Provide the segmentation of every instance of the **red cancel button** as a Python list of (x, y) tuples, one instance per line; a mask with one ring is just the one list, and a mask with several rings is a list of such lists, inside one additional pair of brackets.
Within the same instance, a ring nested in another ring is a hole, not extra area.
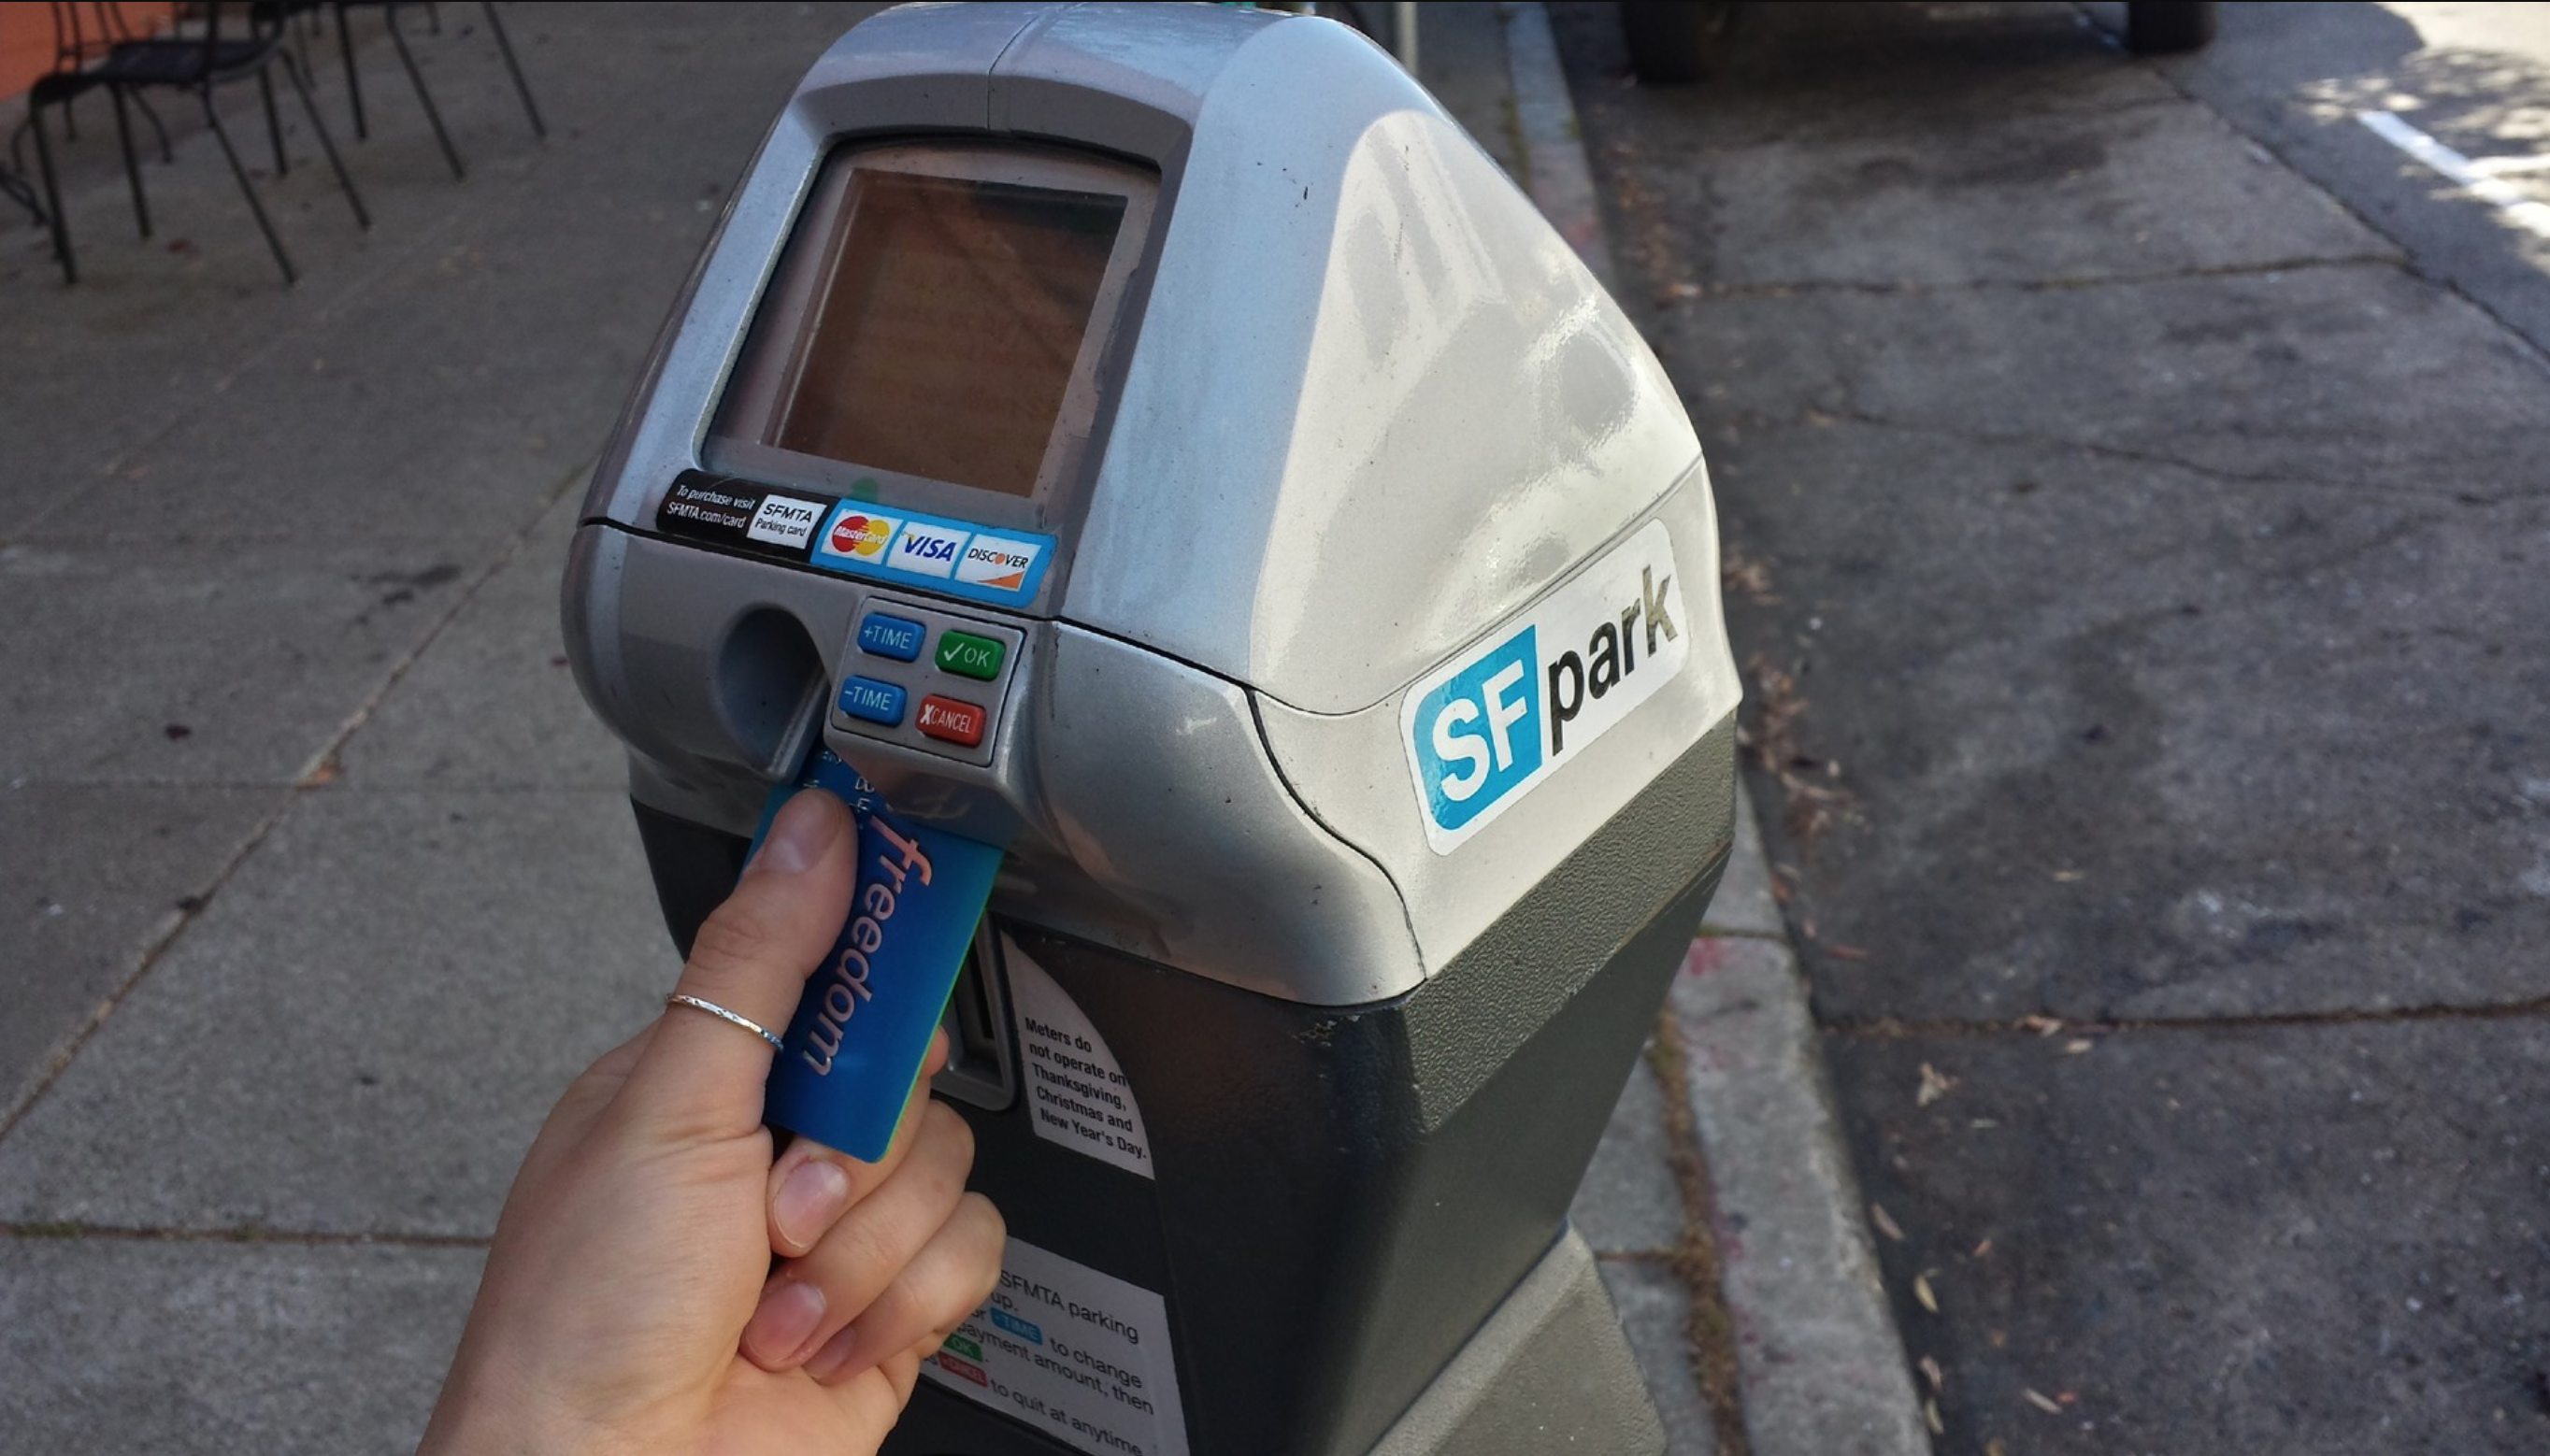
[(931, 694), (923, 699), (916, 723), (921, 731), (930, 736), (968, 747), (980, 745), (985, 726), (985, 710), (979, 705)]

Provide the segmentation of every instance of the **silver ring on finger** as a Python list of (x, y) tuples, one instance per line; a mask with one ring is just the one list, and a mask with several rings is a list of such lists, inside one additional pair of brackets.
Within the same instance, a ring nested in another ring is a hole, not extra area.
[(698, 997), (677, 992), (666, 996), (665, 1003), (666, 1007), (682, 1006), (706, 1013), (732, 1024), (751, 1032), (770, 1044), (774, 1049), (784, 1051), (784, 1040), (757, 1022), (727, 1008)]

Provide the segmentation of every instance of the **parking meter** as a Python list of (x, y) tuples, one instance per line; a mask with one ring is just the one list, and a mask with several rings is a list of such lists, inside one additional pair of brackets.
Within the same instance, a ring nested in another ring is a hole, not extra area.
[(1658, 363), (1567, 245), (1442, 110), (1371, 44), (1330, 22), (1226, 7), (959, 5), (886, 11), (830, 49), (787, 102), (685, 289), (593, 481), (564, 589), (578, 682), (629, 750), (632, 800), (668, 925), (681, 945), (733, 884), (765, 796), (815, 754), (835, 754), (909, 820), (1003, 849), (947, 1017), (957, 1053), (937, 1085), (976, 1130), (976, 1176), (1012, 1234), (1000, 1290), (934, 1356), (890, 1450), (958, 1456), (1660, 1450), (1661, 1432), (1567, 1208), (1723, 862), (1731, 828), (1733, 674), (1716, 596), (1715, 519), (1696, 437)]

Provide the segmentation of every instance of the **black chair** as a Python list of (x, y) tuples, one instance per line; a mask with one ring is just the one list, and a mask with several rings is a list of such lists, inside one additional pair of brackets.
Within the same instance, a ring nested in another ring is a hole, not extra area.
[[(65, 138), (77, 141), (75, 99), (96, 84), (77, 81), (93, 60), (103, 55), (115, 45), (147, 38), (135, 35), (120, 6), (108, 0), (89, 0), (85, 22), (78, 0), (49, 0), (49, 7), (54, 38), (54, 59), (47, 90), (48, 102), (60, 110)], [(10, 136), (10, 161), (23, 187), (26, 165), (23, 146), (34, 122), (33, 94), (28, 114)], [(157, 135), (163, 161), (174, 161), (168, 133), (156, 113), (143, 97), (134, 98)], [(31, 190), (28, 205), (35, 210), (40, 223), (45, 220), (42, 208), (33, 204)]]
[(42, 111), (49, 105), (62, 105), (90, 89), (105, 89), (114, 103), (125, 164), (141, 235), (150, 237), (150, 221), (127, 115), (128, 104), (153, 88), (194, 91), (253, 216), (289, 285), (298, 275), (262, 205), (214, 101), (217, 84), (253, 78), (260, 87), (277, 173), (289, 173), (270, 71), (279, 64), (296, 94), (360, 227), (370, 228), (369, 217), (311, 97), (307, 80), (288, 47), (283, 12), (277, 4), (257, 3), (248, 6), (246, 36), (223, 37), (224, 6), (216, 3), (206, 6), (203, 33), (199, 38), (130, 41), (114, 44), (99, 62), (83, 70), (44, 76), (31, 93), (29, 110), (55, 251), (68, 282), (77, 282), (77, 271)]
[[(465, 176), (463, 164), (450, 139), (399, 24), (400, 0), (337, 0), (333, 7), (353, 123), (358, 140), (367, 139), (368, 133), (348, 26), (348, 13), (356, 7), (381, 9), (385, 26), (445, 159), (456, 179)], [(482, 2), (481, 8), (536, 136), (545, 139), (545, 128), (493, 3)], [(427, 4), (430, 26), (439, 34), (439, 17), (433, 4)]]

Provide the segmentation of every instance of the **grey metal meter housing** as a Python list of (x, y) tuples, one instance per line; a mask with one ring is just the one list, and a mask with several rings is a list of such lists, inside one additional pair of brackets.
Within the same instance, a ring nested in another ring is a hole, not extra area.
[[(1155, 1182), (1102, 1169), (1072, 1194), (1093, 1209), (1117, 1198), (1156, 1237), (1075, 1258), (1178, 1286), (1179, 1364), (1229, 1359), (1252, 1340), (1320, 1344), (1316, 1361), (1262, 1355), (1216, 1378), (1229, 1404), (1187, 1410), (1201, 1449), (1367, 1451), (1544, 1255), (1664, 984), (1714, 886), (1731, 833), (1733, 672), (1717, 603), (1716, 524), (1698, 441), (1661, 366), (1565, 242), (1442, 109), (1371, 43), (1330, 22), (1217, 5), (968, 5), (896, 8), (859, 25), (817, 63), (786, 104), (684, 289), (591, 484), (564, 588), (568, 645), (584, 693), (630, 748), (632, 797), (677, 939), (726, 892), (765, 797), (820, 737), (910, 814), (1009, 847), (989, 922), (1105, 1023), (1158, 1144)], [(1024, 309), (1082, 321), (1038, 330), (1041, 365), (966, 370), (1015, 280), (914, 300), (935, 264), (879, 240), (943, 192), (991, 201), (932, 237), (1028, 263)], [(985, 1109), (979, 1168), (1024, 1239), (1057, 1171)], [(1208, 1248), (1243, 1235), (1293, 1303), (1216, 1314)], [(1303, 1190), (1291, 1230), (1231, 1228), (1277, 1216), (1261, 1177)], [(1448, 1191), (1493, 1183), (1452, 1226), (1433, 1228)], [(1212, 1431), (1281, 1433), (1209, 1448)]]

